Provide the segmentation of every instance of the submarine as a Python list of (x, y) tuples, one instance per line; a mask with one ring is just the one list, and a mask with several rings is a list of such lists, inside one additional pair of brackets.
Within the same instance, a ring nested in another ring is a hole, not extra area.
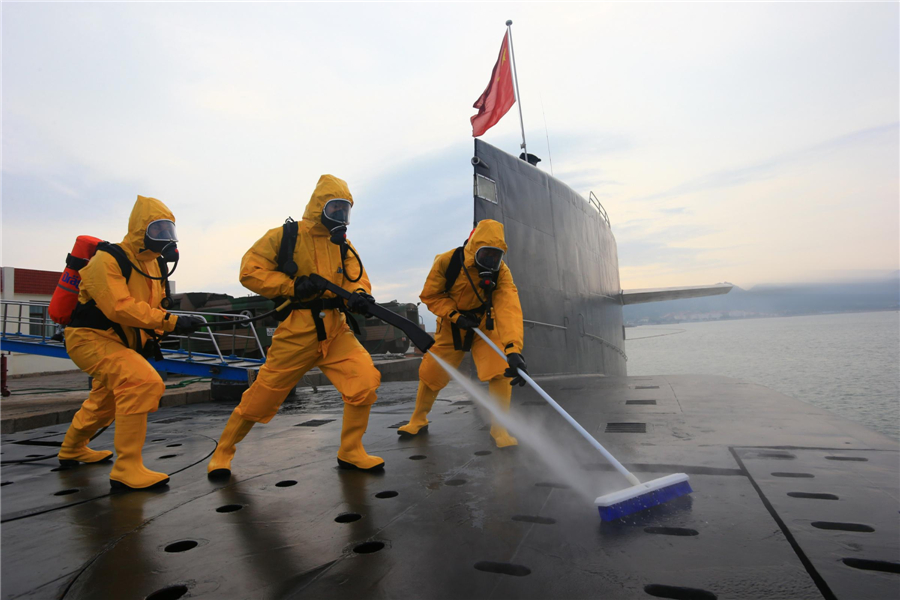
[[(107, 463), (63, 469), (54, 459), (3, 465), (0, 492), (1, 598), (121, 599), (464, 598), (636, 598), (895, 599), (900, 591), (900, 448), (896, 441), (833, 414), (748, 381), (712, 376), (628, 376), (622, 313), (625, 304), (727, 293), (730, 284), (648, 290), (621, 290), (616, 243), (605, 210), (592, 194), (587, 199), (536, 166), (476, 139), (473, 160), (473, 220), (489, 218), (503, 222), (509, 247), (507, 261), (518, 285), (525, 318), (525, 350), (531, 374), (557, 402), (643, 481), (674, 472), (689, 474), (694, 493), (617, 521), (600, 522), (593, 507), (525, 448), (495, 449), (486, 420), (462, 389), (451, 384), (438, 396), (428, 434), (405, 440), (396, 435), (414, 404), (416, 382), (383, 382), (366, 431), (366, 448), (387, 461), (383, 474), (340, 470), (334, 466), (343, 402), (334, 388), (299, 389), (270, 424), (254, 428), (241, 445), (230, 482), (210, 482), (205, 467), (234, 403), (220, 402), (170, 407), (150, 415), (144, 464), (171, 474), (166, 489), (110, 494)], [(2, 436), (3, 461), (13, 461), (62, 442), (64, 427), (52, 426)], [(516, 387), (511, 410), (533, 421), (551, 422), (555, 414), (533, 390)], [(600, 456), (578, 452), (579, 472), (616, 477)], [(95, 449), (113, 449), (111, 430), (91, 443)]]

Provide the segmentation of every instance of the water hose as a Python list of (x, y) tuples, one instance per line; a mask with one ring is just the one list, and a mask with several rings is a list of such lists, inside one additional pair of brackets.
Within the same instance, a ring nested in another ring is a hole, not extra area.
[[(15, 464), (21, 464), (40, 461), (55, 458), (58, 454), (49, 455), (20, 460), (0, 461), (0, 465)], [(210, 380), (210, 378), (191, 378), (175, 384), (167, 385), (165, 389), (172, 389), (185, 387), (194, 383)], [(109, 424), (99, 430), (90, 438), (89, 442), (92, 441), (108, 429)], [(78, 390), (50, 390), (53, 391), (80, 391)], [(50, 392), (31, 392), (34, 393), (52, 393)], [(33, 388), (37, 390), (42, 388)], [(19, 391), (26, 391), (24, 390), (16, 390)], [(48, 442), (47, 445), (52, 444)]]
[[(39, 395), (57, 393), (63, 393), (84, 391), (82, 388), (45, 388), (39, 387), (37, 388), (19, 388), (11, 391), (11, 396), (22, 395)], [(166, 385), (166, 389), (176, 389), (185, 387), (192, 384), (211, 380), (211, 378), (203, 377), (199, 377), (184, 380), (180, 382)]]
[[(59, 455), (57, 454), (35, 457), (28, 459), (18, 460), (0, 461), (0, 465), (15, 464), (21, 464), (41, 461), (49, 459), (55, 458)], [(88, 441), (89, 442), (95, 439), (108, 429), (110, 425), (107, 425), (98, 430)], [(51, 445), (49, 441), (46, 445)], [(60, 441), (60, 448), (62, 444)]]
[(247, 325), (253, 322), (258, 321), (271, 316), (287, 308), (294, 300), (293, 298), (289, 298), (276, 308), (260, 315), (239, 320), (229, 321), (216, 321), (205, 323), (197, 328), (202, 329), (207, 327), (230, 326), (242, 326)]
[[(517, 369), (518, 374), (574, 428), (587, 441), (597, 450), (634, 486), (640, 485), (640, 481), (629, 471), (554, 400), (524, 371)], [(492, 348), (506, 361), (506, 356), (500, 348), (486, 335), (478, 327), (473, 330)]]

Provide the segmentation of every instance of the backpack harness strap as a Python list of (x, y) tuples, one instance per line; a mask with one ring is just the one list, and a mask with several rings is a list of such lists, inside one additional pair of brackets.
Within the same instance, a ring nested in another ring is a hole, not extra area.
[[(318, 341), (323, 341), (328, 338), (324, 323), (324, 310), (336, 309), (344, 313), (349, 326), (356, 334), (360, 334), (360, 328), (355, 319), (348, 313), (344, 301), (339, 298), (318, 298), (306, 302), (292, 301), (290, 305), (280, 313), (276, 314), (277, 320), (284, 320), (292, 310), (302, 309), (310, 310), (316, 329)], [(298, 266), (293, 258), (298, 236), (299, 224), (289, 217), (282, 226), (282, 238), (278, 253), (276, 270), (293, 278), (298, 273)], [(347, 244), (341, 244), (340, 249), (342, 265), (346, 257), (349, 249)], [(282, 304), (286, 298), (281, 297), (273, 299), (277, 307)]]
[[(112, 329), (118, 336), (126, 348), (132, 348), (125, 331), (121, 325), (112, 321), (98, 307), (93, 299), (86, 303), (79, 303), (76, 307), (68, 327), (82, 327), (100, 330), (107, 330)], [(102, 251), (111, 254), (118, 264), (127, 284), (130, 278), (133, 268), (124, 251), (117, 245), (104, 241), (97, 244), (97, 251)], [(136, 342), (138, 346), (135, 350), (141, 354), (143, 350), (140, 337), (138, 335)], [(67, 258), (67, 266), (69, 266), (69, 258), (81, 260), (71, 256)]]
[(445, 277), (446, 281), (445, 286), (445, 293), (449, 293), (457, 278), (461, 270), (463, 264), (464, 246), (460, 246), (454, 251), (445, 273)]
[[(76, 307), (68, 327), (82, 327), (106, 331), (112, 329), (120, 339), (125, 347), (133, 349), (146, 358), (152, 358), (157, 361), (163, 360), (158, 337), (154, 331), (146, 329), (139, 329), (147, 333), (151, 338), (150, 342), (144, 344), (139, 333), (136, 337), (136, 347), (132, 348), (122, 325), (111, 320), (97, 307), (96, 303), (93, 299), (86, 303), (79, 303)], [(97, 251), (107, 252), (113, 256), (119, 266), (126, 283), (130, 280), (133, 267), (126, 253), (120, 246), (104, 241), (97, 244)], [(165, 278), (165, 300), (169, 299), (170, 291), (168, 279)], [(160, 273), (167, 273), (164, 259), (159, 258)], [(71, 266), (69, 259), (74, 261), (81, 260), (71, 256), (67, 259), (67, 266)]]
[(301, 309), (310, 310), (313, 321), (315, 325), (318, 340), (323, 341), (327, 339), (327, 333), (324, 324), (324, 310), (336, 309), (344, 312), (344, 304), (341, 298), (321, 298), (303, 302), (300, 301), (292, 302), (289, 308), (292, 310)]
[[(465, 244), (456, 249), (452, 255), (445, 273), (445, 293), (449, 294), (459, 275), (463, 269)], [(491, 304), (491, 295), (487, 293), (487, 300), (482, 300), (477, 288), (466, 269), (465, 274), (478, 300), (483, 303), (475, 309), (452, 311), (448, 317), (452, 317), (458, 312), (474, 320), (480, 322), (485, 313), (489, 313)], [(464, 337), (461, 329), (456, 324), (451, 322), (451, 331), (455, 350), (470, 351), (476, 333), (471, 330), (466, 331)], [(491, 314), (488, 314), (488, 320), (485, 327), (489, 330), (493, 330), (493, 320)]]
[(282, 238), (277, 259), (277, 270), (284, 273), (290, 277), (294, 277), (298, 270), (298, 266), (293, 259), (294, 250), (296, 246), (299, 224), (289, 217), (282, 226)]

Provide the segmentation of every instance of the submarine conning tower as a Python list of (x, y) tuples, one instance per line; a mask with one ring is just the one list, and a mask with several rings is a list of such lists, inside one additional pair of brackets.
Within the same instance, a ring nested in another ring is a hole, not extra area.
[(525, 344), (530, 372), (541, 375), (582, 374), (625, 375), (627, 357), (624, 351), (623, 313), (616, 242), (606, 212), (592, 194), (587, 200), (564, 183), (530, 164), (476, 138), (474, 148), (474, 216), (476, 222), (488, 218), (503, 222), (509, 248), (506, 259), (518, 288), (525, 321)]

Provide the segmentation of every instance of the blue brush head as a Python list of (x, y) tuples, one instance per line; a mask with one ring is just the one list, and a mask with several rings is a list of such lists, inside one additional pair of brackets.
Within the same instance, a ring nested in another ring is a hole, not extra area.
[(692, 493), (692, 489), (688, 481), (683, 481), (621, 502), (607, 507), (598, 507), (601, 521), (612, 521), (664, 503), (676, 498)]

